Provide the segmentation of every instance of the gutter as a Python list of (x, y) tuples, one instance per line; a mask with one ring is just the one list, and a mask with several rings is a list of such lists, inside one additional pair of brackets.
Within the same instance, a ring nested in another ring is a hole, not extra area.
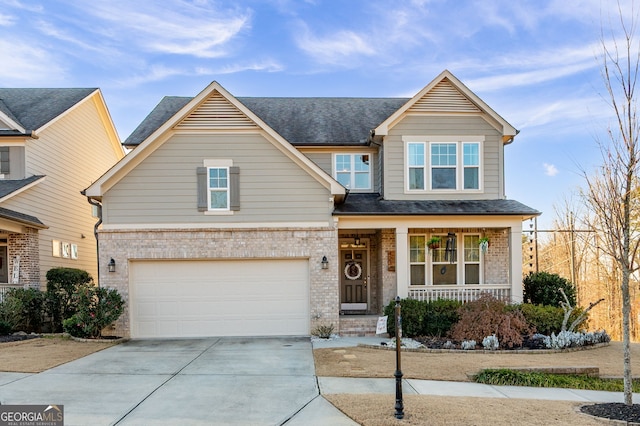
[(82, 190), (81, 194), (87, 197), (88, 203), (92, 205), (97, 207), (98, 217), (98, 221), (94, 225), (94, 236), (96, 240), (97, 269), (98, 277), (97, 275), (98, 283), (98, 287), (100, 287), (100, 265), (99, 244), (98, 229), (101, 224), (103, 220), (102, 213), (102, 207), (101, 203), (100, 203), (88, 196), (86, 196), (86, 190)]

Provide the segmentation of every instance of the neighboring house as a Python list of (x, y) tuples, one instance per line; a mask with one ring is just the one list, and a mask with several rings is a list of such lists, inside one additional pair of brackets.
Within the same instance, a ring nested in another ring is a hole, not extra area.
[[(235, 98), (215, 81), (194, 98), (165, 97), (124, 143), (134, 150), (86, 190), (87, 195), (102, 204), (103, 222), (99, 235), (103, 285), (118, 289), (128, 300), (127, 311), (118, 324), (116, 333), (136, 337), (231, 335), (308, 335), (318, 325), (332, 325), (342, 334), (374, 333), (377, 316), (394, 297), (475, 299), (483, 290), (513, 301), (522, 301), (522, 222), (541, 213), (518, 202), (505, 199), (504, 146), (511, 143), (517, 131), (446, 70), (413, 98)], [(441, 247), (432, 249), (426, 246), (431, 236), (441, 237)], [(479, 248), (483, 236), (491, 241), (486, 253)], [(112, 258), (115, 271), (106, 272)]]
[(11, 287), (32, 287), (45, 289), (47, 271), (54, 267), (71, 267), (86, 270), (97, 280), (98, 271), (94, 227), (98, 219), (87, 199), (81, 192), (125, 155), (99, 88), (42, 89), (38, 88), (0, 88), (0, 293)]

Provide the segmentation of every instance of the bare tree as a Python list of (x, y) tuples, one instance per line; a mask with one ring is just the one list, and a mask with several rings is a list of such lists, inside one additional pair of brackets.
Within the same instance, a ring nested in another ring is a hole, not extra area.
[(606, 39), (603, 31), (601, 37), (602, 53), (600, 57), (602, 74), (608, 103), (612, 109), (614, 122), (607, 130), (607, 139), (598, 141), (601, 150), (603, 163), (593, 175), (583, 172), (588, 186), (584, 194), (586, 203), (591, 211), (591, 225), (598, 234), (602, 251), (611, 257), (620, 274), (620, 288), (622, 303), (622, 322), (624, 377), (624, 398), (627, 405), (632, 405), (632, 384), (630, 350), (630, 315), (631, 309), (629, 285), (631, 274), (638, 269), (637, 256), (640, 240), (637, 225), (638, 186), (640, 151), (638, 136), (640, 131), (637, 116), (637, 98), (635, 92), (640, 62), (640, 50), (635, 37), (637, 16), (633, 3), (631, 13), (623, 11), (618, 2), (618, 17), (622, 36), (617, 37), (611, 25), (610, 40)]

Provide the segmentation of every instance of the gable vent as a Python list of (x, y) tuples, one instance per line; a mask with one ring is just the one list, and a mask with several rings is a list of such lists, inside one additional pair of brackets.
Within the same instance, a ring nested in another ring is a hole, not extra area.
[(477, 107), (455, 88), (451, 84), (448, 79), (443, 79), (411, 107), (408, 112), (478, 112), (481, 110)]
[(174, 127), (177, 129), (204, 129), (257, 128), (256, 124), (232, 104), (218, 92), (215, 92), (195, 110)]

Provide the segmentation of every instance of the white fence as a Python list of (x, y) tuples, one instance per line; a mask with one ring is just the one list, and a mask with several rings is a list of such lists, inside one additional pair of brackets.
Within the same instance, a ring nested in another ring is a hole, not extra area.
[(462, 302), (468, 302), (473, 301), (479, 298), (481, 294), (488, 293), (494, 296), (495, 298), (509, 302), (511, 301), (511, 288), (504, 286), (474, 285), (475, 286), (466, 285), (464, 286), (435, 286), (413, 287), (409, 288), (409, 298), (423, 301), (424, 300), (429, 301), (441, 299), (449, 299), (458, 300)]
[(1, 303), (4, 299), (6, 293), (11, 289), (20, 288), (25, 288), (21, 285), (0, 285), (0, 301)]

